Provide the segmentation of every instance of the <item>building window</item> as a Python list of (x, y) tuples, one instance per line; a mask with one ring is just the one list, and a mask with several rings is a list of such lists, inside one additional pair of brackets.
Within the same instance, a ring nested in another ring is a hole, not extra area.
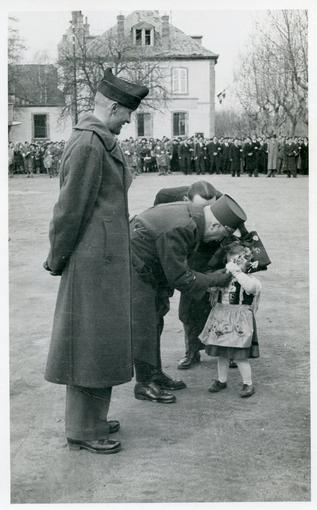
[(145, 45), (151, 45), (151, 30), (145, 30)]
[(137, 116), (137, 136), (140, 137), (151, 137), (152, 135), (152, 129), (151, 114), (149, 113), (138, 113)]
[(136, 29), (135, 34), (135, 41), (136, 45), (142, 45), (142, 30), (140, 29)]
[(147, 45), (152, 46), (154, 45), (154, 29), (152, 28), (134, 28), (133, 31), (133, 40), (135, 44), (139, 46), (143, 46)]
[(45, 114), (34, 114), (33, 119), (33, 128), (34, 138), (47, 138), (47, 115)]
[(187, 94), (188, 92), (188, 69), (186, 68), (173, 68), (172, 71), (172, 93), (175, 94)]
[(173, 136), (182, 136), (187, 135), (187, 131), (188, 131), (187, 127), (188, 123), (188, 113), (186, 112), (174, 112), (173, 115)]

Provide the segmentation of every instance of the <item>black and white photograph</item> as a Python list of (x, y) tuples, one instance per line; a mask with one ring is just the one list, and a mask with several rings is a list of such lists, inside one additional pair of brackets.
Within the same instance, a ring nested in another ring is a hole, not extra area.
[(315, 176), (316, 82), (312, 34), (317, 29), (316, 12), (312, 4), (295, 2), (148, 2), (11, 0), (0, 13), (4, 46), (1, 84), (2, 125), (2, 174), (1, 245), (3, 274), (1, 403), (4, 421), (0, 490), (2, 505), (102, 504), (106, 508), (152, 508), (152, 504), (215, 508), (243, 503), (250, 509), (263, 502), (273, 508), (288, 504), (311, 509), (314, 499), (314, 378), (316, 328), (314, 323), (314, 229), (311, 223), (314, 214)]

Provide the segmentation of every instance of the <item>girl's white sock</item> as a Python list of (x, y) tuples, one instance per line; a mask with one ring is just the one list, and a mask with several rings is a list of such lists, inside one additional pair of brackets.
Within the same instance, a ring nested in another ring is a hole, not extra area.
[(239, 370), (242, 378), (243, 384), (252, 385), (252, 379), (251, 368), (249, 360), (236, 360), (238, 367)]

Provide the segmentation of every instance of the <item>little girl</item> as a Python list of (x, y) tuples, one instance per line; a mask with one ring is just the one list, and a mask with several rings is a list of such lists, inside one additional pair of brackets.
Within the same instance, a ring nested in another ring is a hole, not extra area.
[(204, 328), (199, 337), (206, 346), (206, 354), (218, 357), (218, 378), (212, 382), (209, 391), (213, 393), (226, 388), (229, 363), (230, 358), (234, 360), (237, 364), (242, 378), (243, 384), (240, 397), (251, 397), (255, 391), (252, 381), (250, 364), (248, 358), (259, 358), (259, 351), (254, 314), (257, 310), (261, 288), (261, 283), (253, 276), (245, 273), (253, 267), (251, 263), (252, 251), (238, 242), (234, 242), (226, 248), (227, 261), (226, 268), (233, 276), (229, 287), (222, 289), (212, 289), (211, 297), (216, 303), (210, 313)]

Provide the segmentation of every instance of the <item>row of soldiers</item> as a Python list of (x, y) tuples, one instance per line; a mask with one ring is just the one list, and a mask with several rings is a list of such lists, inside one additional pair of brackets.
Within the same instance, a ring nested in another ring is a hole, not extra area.
[(121, 142), (122, 147), (131, 170), (136, 175), (145, 172), (157, 172), (161, 175), (179, 171), (185, 174), (230, 174), (234, 176), (239, 176), (244, 172), (251, 176), (257, 177), (259, 173), (263, 173), (272, 178), (277, 174), (286, 173), (288, 177), (296, 177), (298, 172), (308, 175), (308, 137), (277, 137), (273, 135), (268, 137), (247, 137), (243, 139), (235, 138), (217, 138), (207, 139), (202, 136), (195, 136), (184, 139), (178, 138), (171, 140), (164, 136), (162, 140), (150, 138), (135, 139), (131, 137)]
[[(261, 173), (271, 177), (284, 173), (289, 177), (296, 177), (298, 172), (307, 176), (309, 169), (308, 146), (308, 137), (277, 137), (273, 135), (269, 137), (221, 138), (206, 139), (202, 136), (193, 136), (185, 139), (179, 138), (170, 139), (164, 136), (162, 140), (150, 138), (135, 139), (131, 137), (120, 142), (123, 151), (133, 174), (137, 175), (146, 172), (157, 172), (161, 175), (166, 175), (173, 172), (182, 172), (186, 174), (230, 174), (238, 177), (243, 173), (256, 177)], [(63, 140), (58, 142), (44, 141), (17, 143), (9, 142), (9, 176), (18, 173), (23, 173), (30, 177), (36, 174), (46, 173), (51, 177), (57, 176), (65, 144)]]
[(59, 168), (65, 144), (64, 140), (56, 142), (48, 141), (37, 141), (33, 143), (25, 142), (23, 143), (19, 142), (17, 143), (9, 142), (8, 151), (9, 176), (20, 173), (25, 174), (29, 177), (33, 177), (36, 174), (47, 174), (51, 179), (59, 174)]

